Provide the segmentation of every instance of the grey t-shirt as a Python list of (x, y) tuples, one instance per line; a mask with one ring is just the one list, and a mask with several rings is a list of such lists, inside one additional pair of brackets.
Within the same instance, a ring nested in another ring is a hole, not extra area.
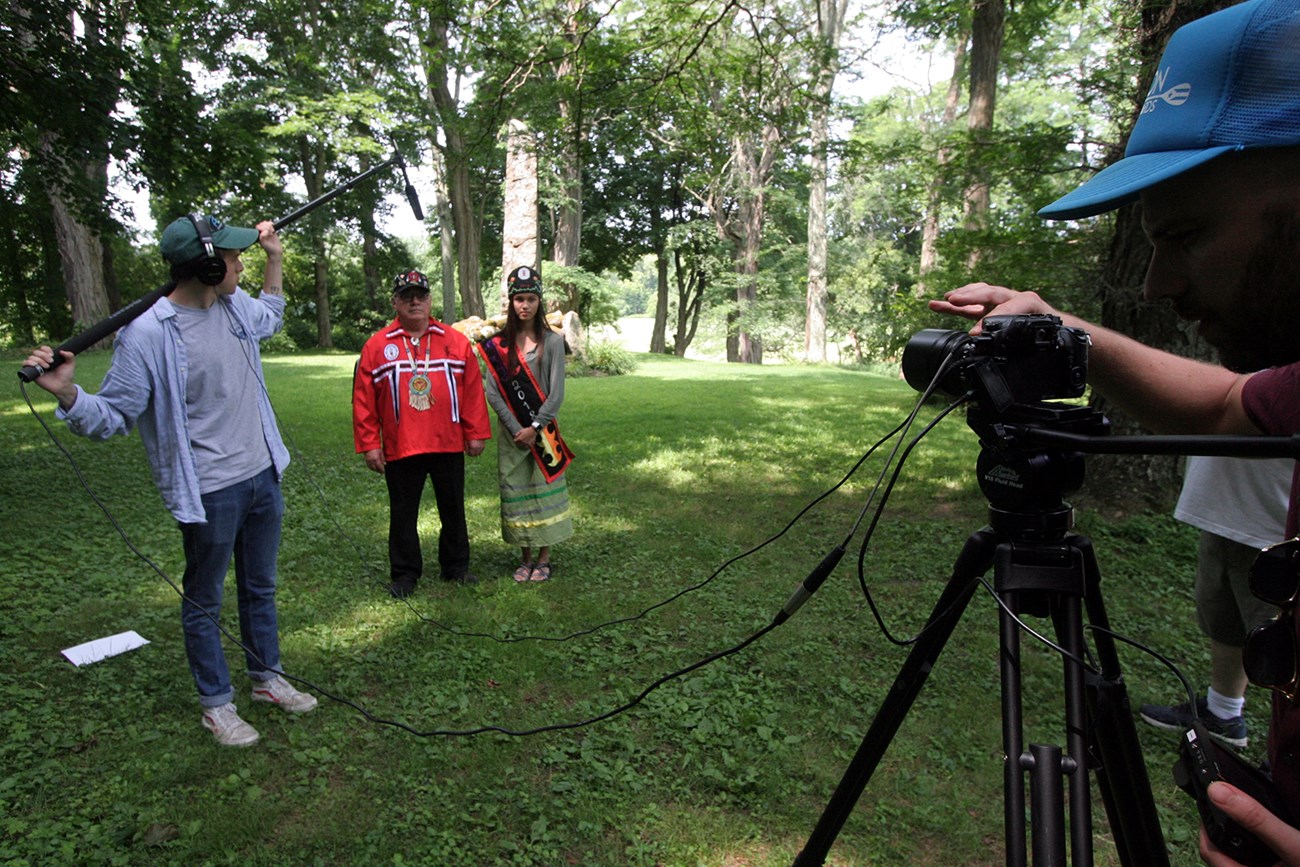
[(186, 405), (189, 433), (199, 472), (200, 492), (209, 493), (248, 479), (271, 465), (271, 457), (262, 429), (258, 406), (258, 379), (253, 369), (254, 358), (237, 335), (238, 325), (218, 302), (205, 310), (175, 305), (187, 362)]

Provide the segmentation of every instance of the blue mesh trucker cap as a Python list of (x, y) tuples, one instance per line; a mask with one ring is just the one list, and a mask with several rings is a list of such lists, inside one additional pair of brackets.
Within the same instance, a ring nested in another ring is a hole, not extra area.
[(1171, 36), (1128, 143), (1124, 158), (1097, 174), (1084, 185), (1038, 211), (1040, 217), (1061, 220), (1090, 217), (1135, 201), (1143, 190), (1199, 166), (1229, 151), (1300, 145), (1300, 0), (1249, 0), (1184, 25)]

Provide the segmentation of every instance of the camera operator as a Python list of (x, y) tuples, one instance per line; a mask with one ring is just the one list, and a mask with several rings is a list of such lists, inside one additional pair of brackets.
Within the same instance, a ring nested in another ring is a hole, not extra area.
[[(1038, 213), (1047, 219), (1074, 219), (1096, 215), (1140, 199), (1144, 228), (1154, 247), (1143, 292), (1148, 301), (1164, 299), (1221, 353), (1222, 367), (1175, 356), (1053, 309), (1039, 294), (974, 282), (929, 303), (932, 309), (980, 320), (987, 315), (1052, 314), (1091, 333), (1090, 382), (1100, 393), (1155, 432), (1189, 434), (1300, 434), (1300, 0), (1249, 0), (1181, 27), (1171, 38), (1123, 159)], [(1270, 766), (1282, 797), (1300, 817), (1300, 707), (1275, 693), (1269, 741)], [(1300, 867), (1300, 833), (1227, 783), (1214, 783), (1209, 790), (1215, 804), (1283, 856), (1284, 864)], [(1287, 525), (1288, 536), (1300, 529), (1300, 474), (1293, 476)], [(1209, 842), (1202, 829), (1200, 854), (1211, 866), (1236, 864)]]

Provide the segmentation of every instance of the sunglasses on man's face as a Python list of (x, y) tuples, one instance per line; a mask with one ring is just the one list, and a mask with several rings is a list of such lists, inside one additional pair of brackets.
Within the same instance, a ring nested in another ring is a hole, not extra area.
[(1243, 650), (1243, 666), (1249, 680), (1256, 685), (1278, 690), (1294, 703), (1300, 693), (1300, 667), (1298, 663), (1295, 614), (1297, 596), (1300, 592), (1300, 537), (1263, 548), (1251, 568), (1249, 582), (1252, 593), (1261, 600), (1281, 608), (1277, 619), (1255, 627), (1247, 637)]

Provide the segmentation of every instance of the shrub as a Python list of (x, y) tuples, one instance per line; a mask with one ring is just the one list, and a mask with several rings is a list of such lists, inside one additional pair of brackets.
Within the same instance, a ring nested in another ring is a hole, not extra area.
[(614, 342), (603, 340), (589, 343), (584, 357), (570, 368), (571, 374), (579, 376), (620, 375), (631, 373), (635, 369), (636, 364), (632, 354)]

